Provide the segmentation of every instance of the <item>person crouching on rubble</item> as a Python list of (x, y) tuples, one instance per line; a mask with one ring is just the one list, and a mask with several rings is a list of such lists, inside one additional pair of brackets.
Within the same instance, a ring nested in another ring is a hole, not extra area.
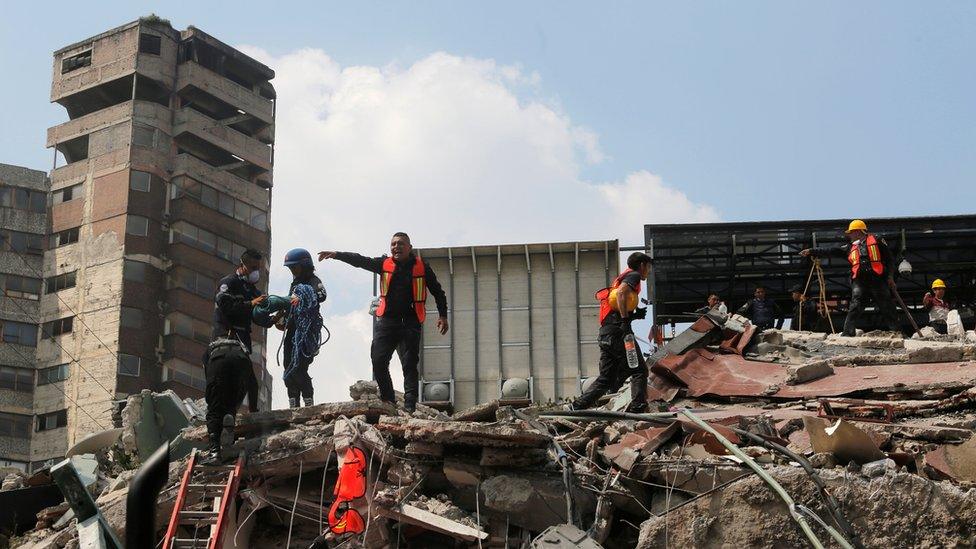
[(590, 388), (569, 405), (572, 411), (591, 407), (604, 395), (620, 388), (629, 375), (631, 379), (631, 401), (626, 412), (642, 413), (648, 410), (647, 396), (648, 370), (642, 352), (638, 351), (638, 367), (632, 370), (628, 364), (624, 340), (626, 336), (633, 334), (632, 320), (645, 318), (647, 309), (638, 307), (641, 282), (649, 276), (651, 268), (651, 259), (647, 254), (636, 252), (628, 257), (626, 270), (618, 276), (610, 287), (596, 292), (600, 303), (600, 328), (598, 337), (600, 352), (599, 375)]
[(322, 320), (319, 310), (320, 306), (327, 299), (327, 293), (321, 280), (316, 276), (311, 254), (305, 249), (298, 248), (289, 251), (285, 256), (284, 265), (289, 268), (293, 276), (289, 291), (291, 307), (288, 313), (282, 312), (275, 317), (275, 327), (286, 332), (283, 343), (284, 349), (284, 381), (287, 391), (290, 408), (299, 408), (300, 402), (307, 407), (313, 405), (313, 386), (308, 370), (319, 349)]
[(947, 319), (951, 309), (948, 303), (944, 300), (946, 289), (946, 284), (940, 279), (934, 280), (931, 288), (932, 292), (926, 293), (923, 298), (923, 307), (929, 312), (929, 326), (936, 330), (936, 332), (943, 335), (948, 333)]

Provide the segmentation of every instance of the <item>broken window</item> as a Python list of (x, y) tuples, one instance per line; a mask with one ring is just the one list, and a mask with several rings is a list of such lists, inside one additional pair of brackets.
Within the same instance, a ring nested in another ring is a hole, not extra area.
[(59, 232), (54, 235), (54, 242), (53, 247), (59, 247), (70, 244), (75, 243), (79, 240), (80, 227), (76, 227)]
[(0, 240), (3, 240), (0, 244), (0, 249), (30, 254), (39, 254), (43, 253), (43, 236), (38, 234), (20, 232), (18, 231), (3, 231), (0, 235)]
[(126, 221), (126, 233), (135, 236), (148, 236), (148, 227), (149, 221), (146, 217), (134, 215), (128, 215)]
[(18, 392), (33, 393), (33, 370), (26, 368), (20, 368), (8, 366), (0, 366), (0, 389), (6, 389)]
[(138, 377), (140, 374), (141, 358), (137, 356), (119, 353), (118, 358), (117, 373), (121, 375)]
[(155, 128), (138, 125), (133, 125), (132, 142), (134, 145), (152, 148), (155, 144), (156, 132)]
[(75, 287), (77, 271), (72, 271), (46, 278), (47, 293), (54, 293), (64, 289)]
[(143, 171), (131, 170), (129, 179), (130, 183), (130, 189), (143, 192), (149, 192), (151, 183), (151, 174)]
[(62, 410), (44, 414), (39, 414), (37, 417), (37, 427), (36, 429), (38, 432), (55, 429), (67, 426), (67, 410)]
[(37, 382), (38, 386), (54, 383), (66, 380), (69, 376), (69, 364), (61, 364), (56, 366), (41, 369), (38, 371)]
[(4, 343), (17, 344), (29, 346), (36, 346), (37, 340), (37, 325), (11, 321), (0, 321), (2, 325), (2, 340)]
[(40, 213), (46, 212), (46, 198), (45, 193), (22, 188), (12, 187), (0, 187), (0, 207), (6, 207)]
[(35, 300), (39, 299), (41, 291), (41, 280), (15, 275), (6, 274), (8, 275), (0, 274), (0, 288), (5, 296), (29, 299)]
[(141, 262), (125, 259), (123, 266), (123, 276), (124, 280), (139, 282), (145, 282), (146, 264)]
[(72, 332), (73, 326), (73, 316), (71, 316), (44, 323), (42, 332), (45, 337), (53, 337)]
[(120, 313), (120, 323), (121, 327), (139, 329), (143, 327), (143, 315), (141, 310), (136, 308), (122, 306)]
[(57, 204), (77, 199), (82, 197), (82, 189), (83, 183), (73, 185), (57, 190), (52, 193), (52, 204)]
[(0, 436), (25, 439), (29, 438), (30, 434), (31, 416), (18, 414), (6, 413), (0, 413)]
[(139, 38), (139, 52), (154, 55), (160, 55), (161, 51), (161, 37), (156, 35), (140, 33)]
[(92, 50), (90, 49), (72, 56), (63, 58), (62, 61), (61, 73), (64, 74), (91, 65), (92, 54)]

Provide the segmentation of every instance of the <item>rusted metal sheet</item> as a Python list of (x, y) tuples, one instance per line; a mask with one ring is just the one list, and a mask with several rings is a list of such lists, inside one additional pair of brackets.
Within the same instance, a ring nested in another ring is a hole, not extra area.
[(786, 386), (786, 369), (780, 364), (746, 360), (738, 355), (716, 355), (701, 349), (695, 349), (681, 355), (664, 357), (651, 368), (654, 373), (685, 385), (689, 397), (716, 396), (726, 397), (743, 396), (794, 399), (848, 395), (862, 391), (908, 393), (935, 388), (950, 388), (961, 389), (976, 386), (976, 362), (883, 365), (850, 367), (835, 367), (833, 375), (796, 386)]
[(961, 445), (944, 445), (925, 454), (924, 461), (927, 466), (936, 473), (939, 478), (965, 481), (976, 482), (976, 438), (972, 438)]

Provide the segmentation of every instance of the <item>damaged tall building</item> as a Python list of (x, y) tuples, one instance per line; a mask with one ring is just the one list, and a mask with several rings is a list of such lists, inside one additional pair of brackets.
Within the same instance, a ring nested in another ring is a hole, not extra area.
[[(47, 142), (54, 158), (49, 180), (34, 171), (13, 178), (0, 171), (0, 180), (14, 192), (42, 192), (44, 208), (8, 213), (4, 202), (4, 230), (15, 232), (17, 250), (4, 252), (2, 266), (7, 282), (5, 304), (15, 300), (26, 311), (4, 316), (3, 368), (12, 367), (15, 387), (3, 386), (4, 431), (0, 438), (17, 440), (15, 448), (0, 447), (0, 458), (25, 469), (59, 457), (79, 439), (112, 424), (113, 402), (145, 389), (172, 389), (184, 397), (202, 397), (206, 381), (200, 361), (210, 336), (215, 281), (233, 271), (246, 247), (269, 253), (275, 104), (274, 71), (195, 27), (180, 32), (158, 17), (147, 17), (77, 42), (55, 51), (50, 101), (62, 106), (69, 120), (48, 129)], [(266, 369), (264, 330), (255, 330), (253, 365), (260, 384), (259, 407), (270, 408), (272, 380)], [(15, 283), (24, 284), (28, 299), (14, 293)]]

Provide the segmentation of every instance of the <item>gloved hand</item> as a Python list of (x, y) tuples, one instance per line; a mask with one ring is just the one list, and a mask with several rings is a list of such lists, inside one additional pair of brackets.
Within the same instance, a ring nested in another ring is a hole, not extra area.
[(645, 319), (647, 314), (647, 307), (637, 307), (635, 311), (631, 314), (629, 318), (634, 319)]

